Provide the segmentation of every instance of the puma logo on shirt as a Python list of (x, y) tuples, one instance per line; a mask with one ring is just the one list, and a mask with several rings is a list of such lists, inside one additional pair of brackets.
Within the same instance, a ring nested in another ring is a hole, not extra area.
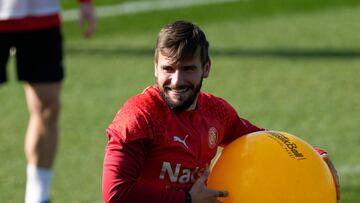
[(187, 148), (189, 148), (186, 142), (186, 138), (187, 139), (189, 135), (186, 135), (184, 139), (182, 139), (178, 136), (173, 136), (173, 141), (178, 142), (182, 144)]

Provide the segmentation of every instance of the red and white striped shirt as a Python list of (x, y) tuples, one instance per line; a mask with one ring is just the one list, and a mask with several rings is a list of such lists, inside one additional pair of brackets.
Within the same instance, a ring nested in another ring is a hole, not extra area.
[[(0, 0), (0, 32), (6, 32), (23, 31), (44, 29), (54, 27), (60, 26), (60, 14), (59, 16), (60, 9), (59, 0)], [(91, 2), (91, 0), (77, 0), (80, 2)]]

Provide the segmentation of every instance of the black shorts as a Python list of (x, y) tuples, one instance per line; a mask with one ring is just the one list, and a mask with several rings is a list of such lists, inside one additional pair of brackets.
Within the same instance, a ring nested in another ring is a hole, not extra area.
[(19, 80), (34, 83), (40, 83), (61, 81), (64, 77), (63, 56), (63, 49), (62, 36), (60, 28), (54, 28), (32, 31), (10, 32), (0, 32), (0, 83), (6, 82), (7, 78), (6, 65), (10, 54), (10, 50), (12, 47), (16, 49), (16, 54), (17, 76)]

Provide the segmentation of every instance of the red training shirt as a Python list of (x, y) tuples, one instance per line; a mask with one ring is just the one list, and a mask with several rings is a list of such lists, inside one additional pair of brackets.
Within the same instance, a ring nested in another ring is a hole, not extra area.
[(103, 195), (105, 202), (138, 203), (185, 203), (185, 191), (189, 191), (192, 185), (198, 177), (199, 172), (203, 171), (217, 153), (217, 146), (227, 144), (240, 136), (256, 131), (265, 130), (255, 126), (248, 121), (238, 116), (236, 111), (224, 100), (207, 93), (199, 93), (196, 109), (191, 111), (174, 112), (164, 102), (156, 86), (146, 88), (143, 93), (129, 99), (118, 112), (107, 130), (108, 140), (104, 161), (103, 180)]

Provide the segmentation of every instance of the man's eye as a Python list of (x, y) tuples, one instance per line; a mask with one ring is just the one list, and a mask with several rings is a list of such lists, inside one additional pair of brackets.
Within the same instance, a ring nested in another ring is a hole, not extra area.
[(182, 68), (184, 69), (183, 70), (187, 72), (192, 71), (193, 71), (197, 68), (194, 66), (186, 66)]
[(162, 69), (163, 71), (169, 73), (174, 72), (174, 71), (173, 67), (169, 66), (163, 66)]

